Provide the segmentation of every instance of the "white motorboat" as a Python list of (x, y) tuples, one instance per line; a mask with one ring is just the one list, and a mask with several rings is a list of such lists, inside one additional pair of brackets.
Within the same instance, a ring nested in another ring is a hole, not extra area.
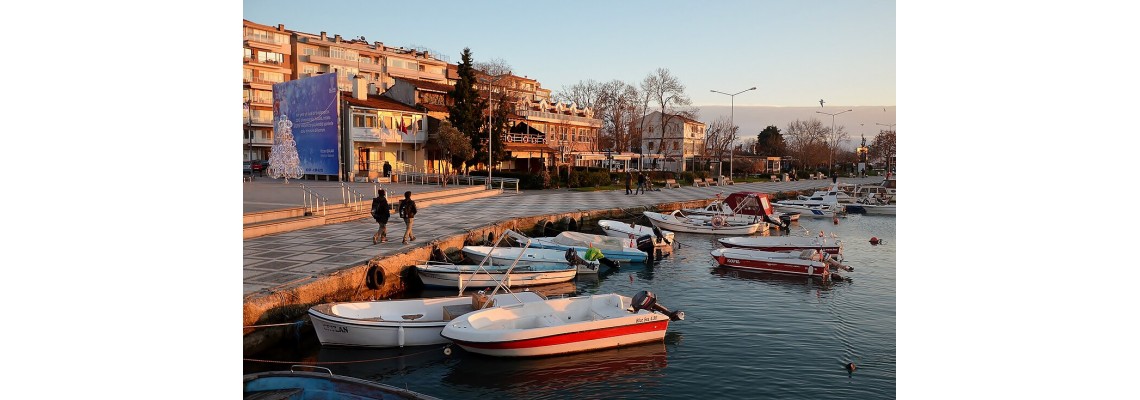
[(799, 215), (795, 213), (783, 213), (772, 210), (767, 193), (741, 191), (732, 193), (722, 201), (718, 193), (716, 200), (703, 207), (682, 209), (682, 212), (691, 217), (700, 216), (710, 216), (721, 215), (730, 217), (746, 215), (762, 217), (767, 222), (777, 225), (785, 225), (790, 222), (798, 220)]
[(831, 269), (843, 269), (849, 271), (853, 269), (843, 265), (826, 253), (821, 253), (817, 250), (803, 250), (799, 252), (773, 252), (740, 248), (719, 248), (711, 252), (714, 259), (722, 266), (750, 270), (809, 276), (830, 279)]
[(740, 236), (717, 239), (721, 244), (730, 248), (744, 248), (756, 250), (777, 252), (798, 251), (813, 249), (821, 250), (829, 254), (838, 255), (842, 253), (842, 243), (838, 238), (790, 236)]
[(478, 265), (468, 265), (444, 263), (430, 263), (415, 266), (418, 275), (425, 286), (430, 287), (458, 288), (463, 287), (494, 287), (500, 282), (508, 287), (522, 287), (564, 282), (574, 279), (578, 268), (565, 263), (559, 264), (515, 266), (514, 269), (494, 267), (489, 268)]
[(652, 236), (655, 247), (666, 247), (671, 246), (675, 241), (675, 233), (652, 226), (647, 226), (611, 220), (599, 220), (598, 224), (606, 235), (621, 238), (635, 239), (647, 235)]
[[(488, 303), (485, 295), (477, 294), (473, 296), (462, 296), (393, 300), (324, 303), (311, 307), (308, 312), (321, 345), (379, 347), (397, 347), (442, 344), (448, 341), (438, 335), (445, 325), (454, 318)], [(524, 291), (494, 295), (493, 306), (546, 300), (534, 292)]]
[(820, 191), (816, 191), (810, 196), (799, 195), (796, 199), (780, 200), (772, 203), (772, 206), (781, 211), (792, 212), (801, 212), (802, 215), (810, 217), (818, 217), (831, 218), (837, 216), (834, 214), (845, 212), (846, 205), (855, 203), (855, 199), (841, 190), (836, 182), (830, 186), (827, 190)]
[[(577, 266), (579, 274), (597, 274), (602, 264), (599, 260), (589, 261), (569, 256), (567, 251), (532, 247), (528, 248), (515, 247), (469, 246), (465, 246), (461, 249), (465, 257), (477, 263), (482, 261), (488, 254), (492, 255), (492, 264), (497, 265), (509, 265), (517, 260), (519, 266), (538, 265), (565, 264), (569, 265), (572, 263)], [(616, 264), (612, 265), (606, 264), (616, 268)]]
[(591, 246), (601, 251), (605, 258), (617, 261), (641, 263), (645, 263), (653, 247), (652, 236), (643, 236), (636, 239), (625, 239), (603, 235), (566, 231), (552, 237), (546, 237), (532, 238), (531, 246), (535, 247), (565, 251), (572, 248), (581, 254), (585, 254)]
[(772, 204), (775, 209), (781, 212), (788, 213), (797, 213), (803, 217), (816, 218), (835, 218), (843, 215), (843, 211), (838, 211), (844, 208), (838, 208), (826, 205), (819, 205), (809, 206), (805, 205), (783, 204), (777, 202)]
[(721, 216), (716, 216), (706, 219), (688, 217), (678, 209), (671, 213), (664, 214), (647, 211), (642, 212), (653, 225), (661, 229), (680, 232), (727, 235), (750, 235), (760, 230), (761, 226), (766, 226), (765, 222), (759, 221), (752, 223), (735, 223)]
[(684, 312), (673, 312), (657, 304), (652, 292), (643, 291), (631, 298), (615, 294), (606, 294), (545, 300), (471, 312), (446, 325), (440, 334), (468, 352), (505, 357), (529, 357), (582, 352), (624, 346), (640, 343), (662, 341), (670, 321), (683, 320)]

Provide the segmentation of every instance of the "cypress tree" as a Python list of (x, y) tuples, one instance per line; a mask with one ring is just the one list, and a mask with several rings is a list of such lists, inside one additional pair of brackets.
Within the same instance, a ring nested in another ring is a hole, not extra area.
[[(468, 161), (469, 166), (479, 161), (479, 150), (485, 151), (485, 146), (481, 143), (479, 134), (483, 127), (484, 123), (482, 116), (482, 110), (486, 108), (486, 101), (480, 98), (475, 88), (476, 76), (472, 60), (470, 48), (464, 48), (461, 57), (461, 61), (457, 66), (458, 79), (449, 95), (454, 102), (449, 108), (449, 122), (472, 142), (472, 147), (476, 152), (472, 160)], [(486, 155), (482, 155), (484, 161)]]

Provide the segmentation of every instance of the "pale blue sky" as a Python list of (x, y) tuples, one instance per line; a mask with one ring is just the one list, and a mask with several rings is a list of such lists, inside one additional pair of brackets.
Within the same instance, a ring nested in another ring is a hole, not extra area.
[(660, 66), (666, 68), (679, 78), (696, 106), (729, 104), (730, 97), (709, 90), (733, 93), (755, 86), (759, 89), (735, 96), (735, 105), (812, 106), (824, 98), (827, 106), (892, 106), (896, 104), (895, 48), (895, 3), (891, 1), (860, 0), (850, 1), (570, 1), (566, 2), (490, 1), (376, 2), (245, 0), (242, 18), (265, 25), (283, 24), (288, 29), (353, 38), (360, 36), (392, 46), (423, 46), (445, 54), (455, 63), (464, 47), (471, 47), (475, 60), (502, 59), (512, 66), (515, 73), (537, 79), (553, 92), (583, 80), (609, 81), (617, 78), (633, 85)]

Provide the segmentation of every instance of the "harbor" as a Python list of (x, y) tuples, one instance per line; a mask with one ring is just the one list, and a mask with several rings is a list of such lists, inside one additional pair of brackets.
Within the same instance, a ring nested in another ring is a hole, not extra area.
[[(892, 398), (895, 378), (894, 317), (895, 244), (893, 216), (851, 215), (839, 220), (805, 219), (792, 227), (791, 235), (805, 235), (823, 230), (845, 239), (845, 262), (855, 267), (848, 280), (826, 283), (813, 278), (754, 272), (717, 266), (708, 253), (719, 247), (718, 236), (678, 233), (676, 250), (653, 265), (631, 264), (590, 276), (579, 276), (574, 282), (539, 287), (544, 294), (587, 295), (614, 293), (630, 296), (641, 290), (653, 290), (660, 302), (685, 311), (687, 320), (672, 323), (662, 342), (578, 354), (530, 359), (505, 359), (474, 354), (452, 347), (453, 354), (445, 355), (446, 345), (377, 348), (321, 346), (309, 327), (285, 327), (277, 344), (254, 356), (247, 352), (246, 373), (286, 369), (293, 363), (322, 366), (340, 375), (362, 378), (442, 398), (483, 396), (520, 398), (657, 396), (669, 398), (698, 396), (709, 385), (715, 385), (721, 397)], [(596, 223), (589, 223), (601, 210), (558, 209), (556, 197), (578, 197), (575, 204), (618, 204), (614, 209), (688, 207), (699, 207), (723, 191), (783, 192), (827, 187), (829, 180), (739, 184), (726, 187), (666, 189), (640, 196), (626, 196), (622, 191), (602, 192), (537, 191), (533, 193), (509, 194), (423, 209), (417, 219), (417, 234), (424, 243), (428, 230), (419, 231), (419, 216), (440, 215), (445, 208), (461, 209), (464, 216), (505, 214), (486, 210), (503, 201), (522, 218), (524, 207), (556, 221), (554, 217), (584, 212), (579, 231), (597, 232)], [(365, 247), (376, 247), (369, 241), (376, 223), (361, 220), (355, 240)], [(456, 293), (438, 289), (410, 289), (402, 298), (452, 296)], [(481, 225), (472, 224), (471, 231), (479, 235), (491, 225), (508, 225), (517, 219), (491, 219)], [(629, 211), (625, 217), (614, 215), (606, 218), (632, 222), (639, 212)], [(517, 225), (535, 226), (538, 220), (527, 218)], [(848, 362), (859, 365), (854, 374), (843, 367)], [(882, 241), (874, 246), (866, 240), (873, 235)], [(607, 203), (583, 199), (589, 196), (607, 199)], [(359, 289), (361, 299), (374, 290)], [(461, 229), (452, 235), (464, 236), (472, 233)], [(407, 257), (407, 251), (390, 254)]]

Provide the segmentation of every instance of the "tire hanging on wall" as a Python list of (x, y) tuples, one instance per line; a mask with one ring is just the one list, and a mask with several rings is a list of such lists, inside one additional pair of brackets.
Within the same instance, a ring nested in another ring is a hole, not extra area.
[(377, 265), (371, 265), (366, 272), (365, 283), (368, 288), (372, 290), (378, 290), (384, 284), (384, 270)]

